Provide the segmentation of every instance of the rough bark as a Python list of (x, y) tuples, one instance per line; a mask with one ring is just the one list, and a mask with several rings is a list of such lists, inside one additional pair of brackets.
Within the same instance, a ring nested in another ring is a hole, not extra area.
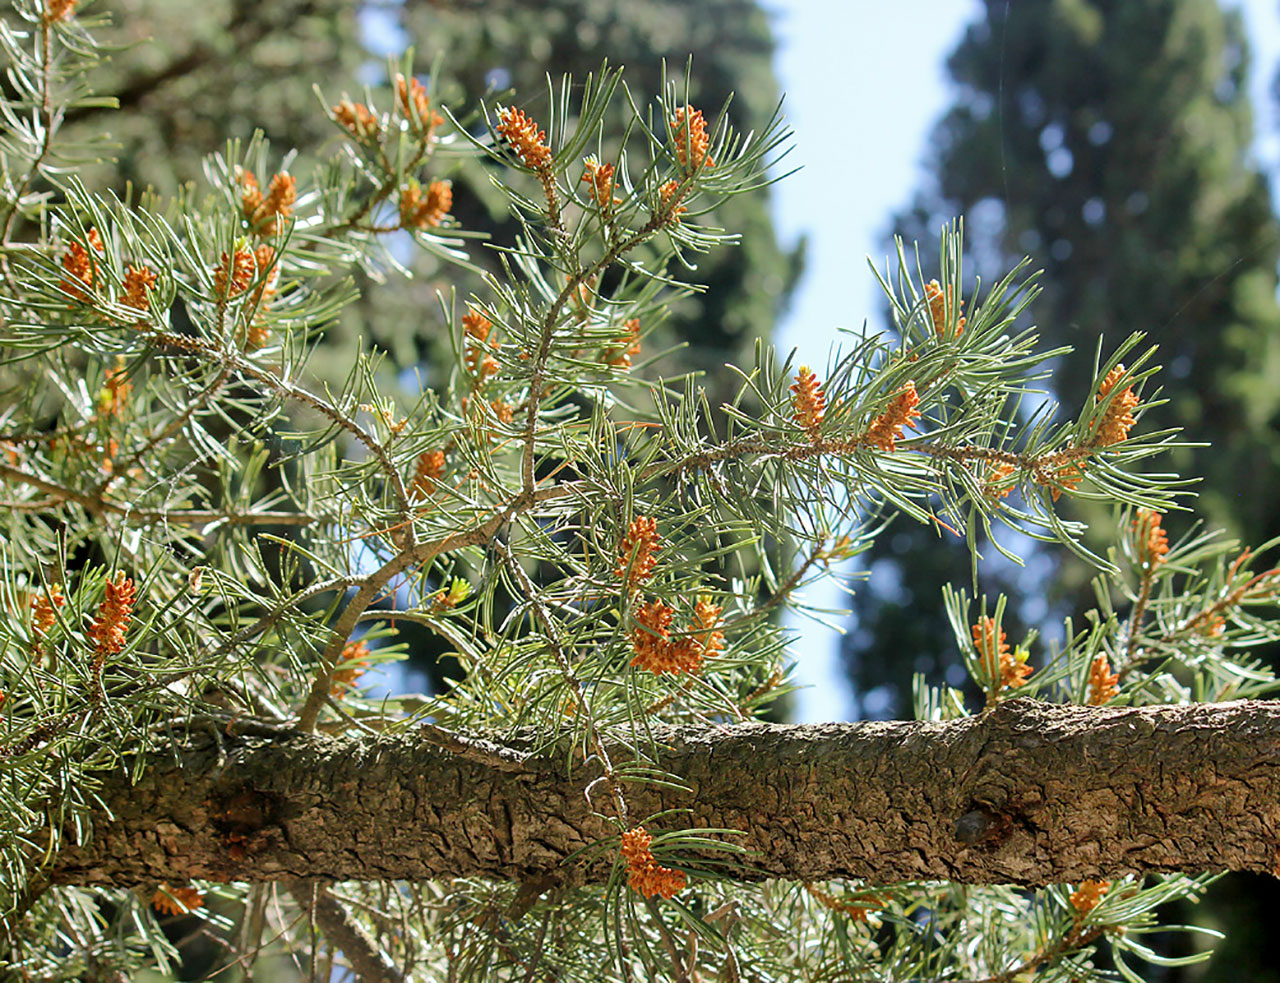
[[(666, 808), (690, 810), (648, 824), (651, 831), (695, 827), (737, 829), (728, 840), (748, 849), (735, 877), (863, 878), (880, 882), (921, 879), (1033, 885), (1156, 871), (1275, 870), (1280, 832), (1280, 703), (1249, 702), (1129, 709), (1065, 707), (1014, 699), (983, 716), (943, 723), (899, 722), (789, 726), (761, 724), (656, 731), (653, 762), (682, 778), (688, 790), (630, 783), (624, 787), (632, 824)], [(478, 875), (544, 884), (598, 882), (609, 875), (613, 849), (564, 863), (567, 856), (617, 832), (591, 809), (583, 792), (600, 773), (591, 762), (566, 769), (567, 755), (534, 756), (519, 764), (520, 741), (491, 763), (441, 749), (418, 734), (362, 739), (292, 735), (226, 738), (222, 748), (191, 746), (152, 761), (138, 787), (108, 778), (93, 838), (61, 852), (53, 876), (57, 882), (130, 884), (160, 880), (411, 879)], [(596, 809), (611, 809), (603, 784), (591, 794)], [(679, 857), (691, 867), (721, 854)], [(611, 750), (615, 766), (629, 754), (619, 745)]]

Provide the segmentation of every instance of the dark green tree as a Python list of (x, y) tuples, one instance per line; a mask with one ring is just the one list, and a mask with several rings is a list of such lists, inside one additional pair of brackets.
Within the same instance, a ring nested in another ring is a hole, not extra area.
[[(1280, 232), (1265, 178), (1249, 161), (1253, 120), (1246, 85), (1250, 54), (1241, 18), (1210, 0), (1036, 0), (1014, 3), (990, 0), (947, 61), (957, 98), (929, 140), (929, 185), (895, 221), (895, 232), (922, 243), (922, 268), (937, 270), (937, 254), (923, 249), (952, 215), (968, 217), (967, 271), (986, 279), (1024, 254), (1045, 271), (1035, 317), (1046, 340), (1075, 348), (1056, 365), (1046, 388), (1071, 411), (1092, 398), (1096, 346), (1141, 329), (1159, 346), (1165, 399), (1160, 422), (1181, 427), (1187, 440), (1212, 442), (1212, 448), (1181, 450), (1159, 466), (1202, 476), (1199, 507), (1217, 524), (1255, 546), (1280, 533), (1280, 502), (1273, 489), (1280, 462), (1280, 311), (1276, 299)], [(940, 676), (958, 663), (937, 598), (940, 584), (967, 576), (968, 552), (927, 529), (903, 526), (866, 560), (879, 573), (855, 601), (858, 625), (844, 649), (857, 689), (890, 711), (904, 709), (913, 670)], [(1026, 571), (996, 561), (981, 572), (984, 590), (1015, 582), (1034, 598), (1006, 614), (1012, 640), (1024, 625), (1042, 625), (1087, 604), (1089, 568), (1051, 551), (1032, 559)], [(1270, 979), (1277, 953), (1233, 921), (1231, 941), (1213, 965), (1233, 978)], [(1109, 514), (1077, 499), (1075, 515), (1095, 528), (1095, 546), (1104, 548), (1116, 529)], [(1035, 590), (1054, 566), (1060, 569), (1056, 596)], [(1176, 534), (1188, 527), (1173, 514), (1164, 523)]]
[[(986, 278), (1026, 254), (1045, 271), (1036, 321), (1048, 340), (1075, 348), (1056, 365), (1048, 385), (1052, 397), (1071, 409), (1090, 399), (1096, 344), (1142, 329), (1160, 348), (1167, 419), (1191, 441), (1212, 441), (1212, 448), (1181, 450), (1164, 466), (1205, 477), (1196, 489), (1210, 520), (1255, 545), (1280, 533), (1280, 504), (1271, 487), (1280, 459), (1280, 309), (1275, 301), (1280, 232), (1265, 179), (1248, 161), (1253, 119), (1246, 90), (1248, 47), (1239, 15), (1224, 12), (1211, 0), (1148, 0), (1110, 3), (1042, 2), (989, 4), (948, 60), (958, 99), (935, 129), (928, 158), (930, 185), (894, 223), (898, 233), (921, 242), (923, 269), (937, 270), (937, 229), (954, 214), (968, 216), (966, 270)], [(879, 579), (857, 604), (860, 626), (847, 646), (860, 692), (888, 684), (900, 709), (913, 670), (941, 671), (954, 659), (927, 614), (938, 586), (968, 566), (943, 538), (925, 564)], [(894, 547), (866, 559), (886, 565), (931, 533), (900, 525)], [(1081, 503), (1078, 514), (1097, 526), (1104, 546), (1113, 528), (1108, 518)], [(1043, 572), (1012, 570), (997, 562), (988, 570), (993, 578), (1043, 579)], [(905, 650), (894, 625), (910, 631), (916, 665), (889, 654)], [(1044, 620), (1043, 604), (1023, 612), (1030, 623)], [(1080, 586), (1090, 573), (1082, 568), (1070, 581)]]

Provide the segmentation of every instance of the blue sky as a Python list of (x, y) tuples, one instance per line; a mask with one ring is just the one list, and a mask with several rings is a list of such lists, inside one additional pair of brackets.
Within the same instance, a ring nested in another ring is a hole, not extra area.
[[(799, 360), (816, 368), (826, 364), (840, 328), (860, 330), (865, 319), (873, 331), (880, 330), (879, 290), (866, 265), (870, 254), (883, 269), (885, 258), (882, 242), (892, 211), (906, 203), (924, 175), (921, 165), (930, 131), (951, 100), (943, 63), (967, 24), (983, 12), (978, 0), (901, 0), (887, 3), (850, 0), (768, 0), (778, 38), (777, 72), (786, 95), (785, 111), (795, 132), (795, 148), (786, 163), (803, 169), (775, 187), (775, 217), (785, 242), (809, 235), (808, 266), (793, 307), (775, 339), (781, 353), (798, 348)], [(797, 721), (843, 720), (850, 713), (850, 693), (837, 660), (839, 632), (804, 618), (790, 621), (798, 632), (789, 649), (796, 661), (795, 682), (806, 687), (796, 695)], [(1246, 0), (1242, 6), (1253, 45), (1251, 90), (1258, 138), (1254, 152), (1276, 186), (1280, 153), (1280, 121), (1267, 89), (1280, 62), (1280, 4), (1275, 0)], [(840, 607), (842, 598), (835, 588), (810, 590), (807, 602), (818, 607)]]
[[(798, 349), (798, 361), (816, 367), (825, 365), (842, 329), (861, 330), (865, 318), (873, 331), (879, 329), (879, 289), (867, 267), (867, 256), (880, 256), (880, 243), (892, 210), (908, 200), (923, 173), (919, 165), (931, 125), (949, 102), (943, 59), (980, 7), (974, 2), (863, 3), (786, 0), (772, 5), (778, 41), (777, 71), (786, 96), (784, 108), (795, 133), (795, 147), (787, 163), (802, 170), (775, 186), (775, 217), (784, 241), (808, 235), (807, 267), (791, 309), (775, 340), (781, 352)], [(793, 680), (803, 688), (794, 696), (797, 721), (843, 720), (851, 713), (850, 689), (838, 662), (839, 616), (818, 621), (801, 616), (788, 619), (796, 634), (788, 649), (797, 662)], [(817, 607), (839, 609), (844, 602), (839, 590), (832, 585), (808, 590), (807, 602)]]

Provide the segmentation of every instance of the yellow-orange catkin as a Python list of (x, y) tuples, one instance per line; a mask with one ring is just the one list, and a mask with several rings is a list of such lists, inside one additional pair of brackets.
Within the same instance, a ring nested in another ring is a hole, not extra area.
[(725, 636), (719, 629), (723, 608), (713, 603), (710, 595), (699, 595), (694, 606), (694, 627), (699, 630), (693, 637), (694, 642), (700, 647), (702, 656), (712, 655), (723, 650)]
[(147, 312), (149, 308), (149, 294), (157, 281), (157, 274), (146, 266), (137, 267), (130, 265), (123, 280), (123, 289), (117, 301), (121, 305), (143, 312)]
[(44, 20), (50, 24), (68, 20), (74, 15), (78, 0), (46, 0)]
[(673, 179), (669, 179), (660, 186), (659, 191), (662, 212), (664, 216), (664, 221), (674, 225), (680, 223), (680, 216), (688, 211), (682, 203), (684, 195), (679, 193), (680, 183)]
[(66, 602), (61, 585), (56, 583), (47, 585), (47, 591), (38, 591), (31, 600), (33, 649), (30, 654), (33, 659), (38, 658), (44, 639), (57, 620), (56, 610), (64, 607)]
[(549, 169), (552, 162), (552, 154), (546, 143), (546, 133), (538, 128), (536, 123), (516, 107), (504, 107), (497, 112), (499, 121), (496, 132), (507, 141), (522, 163), (531, 169), (541, 171)]
[(651, 851), (652, 838), (643, 827), (636, 827), (622, 834), (620, 852), (627, 866), (630, 887), (647, 899), (659, 895), (668, 900), (683, 889), (688, 882), (684, 872), (658, 865)]
[(339, 658), (338, 667), (333, 673), (331, 679), (331, 695), (338, 696), (355, 685), (356, 681), (370, 666), (369, 654), (370, 650), (364, 641), (352, 641), (345, 645)]
[(411, 483), (411, 497), (422, 499), (428, 498), (434, 493), (437, 482), (444, 472), (445, 462), (445, 450), (432, 450), (420, 454), (416, 463), (415, 473)]
[(264, 196), (259, 186), (256, 176), (251, 172), (237, 168), (237, 177), (238, 181), (244, 189), (241, 199), (241, 206), (242, 214), (252, 223), (254, 214), (263, 202)]
[(656, 519), (644, 516), (637, 516), (631, 522), (619, 545), (614, 574), (623, 579), (626, 587), (633, 588), (651, 577), (657, 561), (657, 552), (662, 543), (656, 528)]
[(482, 313), (470, 308), (462, 319), (465, 334), (467, 338), (483, 342), (488, 338), (492, 325), (491, 321)]
[(1118, 691), (1119, 675), (1111, 671), (1107, 657), (1100, 654), (1094, 658), (1090, 668), (1088, 683), (1087, 705), (1094, 706), (1104, 705), (1117, 695)]
[(920, 414), (916, 408), (920, 401), (913, 381), (909, 380), (891, 402), (886, 410), (872, 421), (863, 438), (867, 444), (886, 452), (893, 452), (896, 447), (896, 441), (903, 438), (903, 427), (912, 426), (915, 419), (919, 418)]
[[(705, 629), (697, 634), (688, 634), (672, 639), (670, 629), (675, 610), (659, 599), (638, 605), (633, 614), (633, 626), (630, 636), (635, 655), (629, 665), (656, 674), (696, 674), (700, 672), (705, 649), (700, 637), (718, 646), (722, 643), (723, 636), (715, 628), (715, 620), (708, 625), (697, 625), (694, 630)], [(717, 607), (712, 618), (719, 619)]]
[(352, 136), (359, 140), (376, 138), (380, 131), (380, 121), (363, 103), (353, 103), (345, 97), (341, 102), (331, 107), (336, 121)]
[(633, 613), (634, 625), (630, 634), (635, 656), (630, 665), (658, 673), (666, 670), (666, 652), (670, 643), (670, 627), (675, 611), (660, 599), (640, 604)]
[[(938, 337), (945, 337), (948, 330), (952, 309), (952, 291), (950, 287), (944, 290), (935, 278), (925, 286), (925, 296), (929, 306), (932, 325)], [(955, 334), (956, 338), (962, 333), (967, 319), (959, 315), (956, 320)], [(964, 303), (962, 299), (956, 307), (956, 314)]]
[(1038, 471), (1035, 476), (1037, 483), (1049, 487), (1051, 496), (1055, 502), (1059, 499), (1063, 491), (1073, 492), (1080, 483), (1084, 476), (1082, 462), (1063, 465), (1052, 471)]
[(495, 399), (490, 402), (490, 407), (494, 414), (501, 423), (506, 424), (511, 424), (514, 417), (514, 407), (509, 403), (502, 399)]
[(62, 267), (68, 275), (60, 284), (62, 290), (77, 300), (87, 301), (89, 296), (82, 287), (92, 288), (96, 278), (96, 263), (90, 250), (103, 253), (104, 247), (96, 228), (90, 228), (87, 233), (86, 242), (71, 241), (61, 260)]
[(265, 195), (259, 189), (257, 181), (251, 172), (245, 171), (240, 174), (240, 179), (246, 190), (242, 198), (242, 211), (251, 228), (257, 235), (276, 235), (280, 228), (280, 220), (291, 216), (296, 198), (296, 179), (284, 171), (273, 175)]
[(491, 376), (497, 374), (500, 368), (499, 364), (492, 354), (497, 347), (497, 339), (490, 339), (492, 323), (483, 313), (470, 308), (462, 320), (465, 335), (468, 341), (464, 354), (465, 365), (475, 378), (475, 386), (480, 386)]
[(1109, 890), (1111, 885), (1110, 881), (1084, 880), (1069, 897), (1069, 903), (1076, 912), (1078, 918), (1082, 918), (1100, 903), (1103, 897)]
[(430, 139), (435, 128), (444, 122), (443, 116), (432, 110), (425, 86), (416, 78), (407, 79), (402, 75), (397, 73), (396, 84), (398, 101), (404, 114), (426, 138)]
[(609, 348), (605, 353), (605, 362), (609, 365), (616, 368), (631, 368), (633, 357), (639, 355), (641, 351), (641, 343), (640, 339), (641, 323), (638, 318), (630, 318), (623, 323), (624, 333), (618, 340), (615, 346)]
[(984, 483), (986, 496), (989, 501), (996, 502), (1010, 495), (1013, 487), (1002, 487), (1003, 483), (1015, 470), (1014, 465), (1009, 463), (992, 464)]
[(151, 900), (152, 907), (163, 913), (171, 915), (184, 915), (203, 907), (205, 897), (196, 889), (188, 886), (178, 887), (171, 887), (166, 884), (162, 883), (155, 892)]
[(276, 259), (276, 250), (269, 244), (263, 243), (254, 248), (253, 257), (256, 274), (259, 278), (259, 284), (252, 297), (251, 302), (255, 312), (246, 334), (246, 348), (252, 351), (264, 346), (269, 339), (270, 329), (266, 316), (266, 310), (276, 292), (279, 275), (279, 264)]
[(790, 389), (792, 395), (793, 419), (808, 432), (810, 438), (816, 440), (819, 435), (819, 429), (825, 413), (826, 395), (821, 385), (812, 371), (807, 366), (801, 366)]
[(88, 638), (94, 649), (94, 665), (99, 668), (107, 657), (117, 654), (124, 648), (126, 634), (132, 620), (132, 613), (136, 598), (135, 583), (122, 572), (118, 572), (115, 578), (106, 581), (103, 598), (88, 631)]
[(992, 680), (997, 680), (997, 689), (1022, 687), (1033, 668), (1028, 664), (1024, 653), (1015, 654), (1010, 651), (1004, 630), (997, 633), (996, 621), (989, 616), (983, 616), (972, 628), (973, 642)]
[(116, 356), (113, 367), (108, 371), (97, 401), (98, 416), (104, 419), (118, 416), (126, 406), (133, 387), (128, 377), (124, 356)]
[[(1137, 420), (1131, 412), (1139, 405), (1139, 399), (1134, 393), (1132, 387), (1127, 387), (1114, 397), (1104, 412), (1092, 442), (1094, 446), (1105, 447), (1125, 440)], [(1100, 385), (1095, 400), (1100, 401), (1109, 395), (1124, 373), (1124, 367), (1121, 363), (1111, 370)]]
[(38, 636), (44, 636), (56, 621), (56, 609), (64, 607), (66, 603), (61, 584), (48, 584), (47, 591), (39, 591), (33, 598), (31, 604), (32, 611), (33, 631)]
[(677, 158), (686, 172), (692, 172), (702, 167), (711, 168), (715, 166), (715, 161), (708, 156), (709, 140), (706, 122), (701, 111), (687, 106), (677, 109), (669, 124), (675, 145)]
[(227, 298), (236, 296), (247, 290), (254, 278), (256, 270), (255, 253), (244, 247), (235, 250), (231, 257), (224, 250), (221, 254), (220, 260), (213, 272), (214, 289), (220, 297)]
[(584, 171), (581, 181), (590, 185), (589, 194), (591, 198), (601, 209), (608, 211), (614, 204), (619, 204), (621, 200), (613, 196), (615, 165), (611, 163), (601, 164), (595, 156), (589, 156), (584, 161)]
[(1169, 549), (1167, 534), (1162, 528), (1160, 514), (1150, 510), (1141, 509), (1136, 512), (1132, 527), (1137, 554), (1140, 562), (1145, 566), (1154, 567), (1162, 562)]
[(432, 228), (440, 226), (452, 208), (453, 198), (451, 182), (447, 180), (439, 180), (430, 182), (424, 195), (422, 188), (414, 182), (401, 191), (399, 203), (400, 223), (403, 228)]

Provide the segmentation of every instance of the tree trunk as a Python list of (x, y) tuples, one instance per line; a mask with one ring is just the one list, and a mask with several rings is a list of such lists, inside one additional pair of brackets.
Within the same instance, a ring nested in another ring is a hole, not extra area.
[[(861, 878), (881, 883), (917, 879), (1033, 885), (1161, 871), (1275, 870), (1280, 822), (1280, 703), (1256, 702), (1109, 709), (1059, 706), (1019, 699), (978, 717), (938, 723), (900, 722), (787, 726), (763, 724), (657, 730), (652, 764), (680, 777), (687, 789), (628, 782), (623, 786), (631, 825), (646, 824), (651, 833), (698, 826), (742, 831), (722, 838), (746, 849), (734, 878)], [(122, 776), (108, 776), (101, 795), (109, 810), (96, 818), (92, 840), (60, 851), (52, 877), (58, 883), (130, 885), (163, 880), (410, 879), (482, 876), (545, 884), (598, 882), (607, 877), (618, 852), (611, 848), (563, 863), (568, 855), (618, 832), (591, 809), (585, 791), (600, 774), (598, 764), (575, 759), (567, 776), (567, 755), (529, 756), (518, 739), (493, 752), (453, 753), (413, 732), (374, 739), (293, 735), (224, 737), (221, 750), (208, 739), (156, 757), (136, 788)], [(720, 852), (658, 858), (669, 865), (726, 858)], [(611, 798), (603, 782), (590, 791), (594, 808), (611, 813)], [(635, 756), (616, 744), (609, 749), (615, 767)], [(668, 808), (686, 810), (646, 823), (647, 816)]]

